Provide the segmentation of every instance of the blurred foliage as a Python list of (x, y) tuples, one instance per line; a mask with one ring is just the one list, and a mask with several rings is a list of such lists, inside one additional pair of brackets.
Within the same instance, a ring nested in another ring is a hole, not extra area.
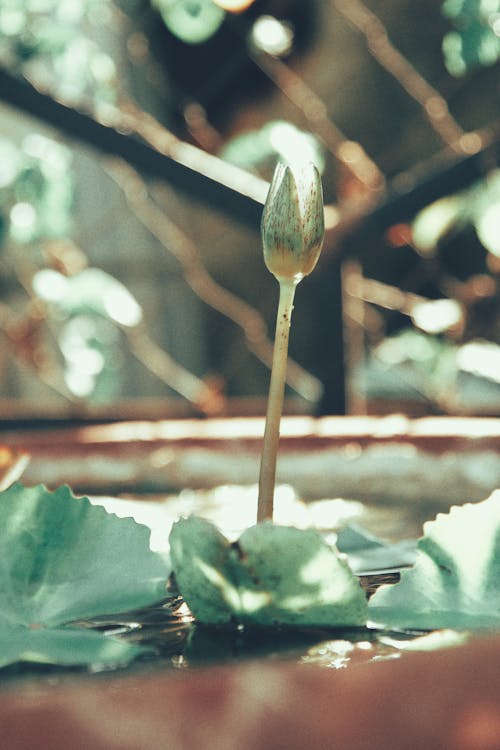
[(116, 78), (115, 63), (109, 54), (86, 33), (91, 29), (99, 29), (109, 18), (112, 0), (10, 0), (3, 0), (0, 4), (0, 63), (15, 70), (21, 69), (26, 76), (44, 87), (50, 82), (51, 91), (67, 100), (76, 101), (89, 97), (95, 104), (115, 100)]
[(222, 158), (242, 168), (259, 173), (271, 179), (277, 160), (287, 163), (293, 163), (299, 153), (301, 161), (310, 161), (316, 165), (321, 174), (324, 170), (326, 157), (325, 150), (319, 139), (310, 133), (299, 129), (289, 122), (279, 120), (267, 122), (260, 130), (247, 131), (234, 137), (227, 142), (219, 154)]
[(71, 214), (73, 198), (73, 183), (70, 170), (71, 158), (69, 150), (63, 146), (34, 132), (26, 137), (19, 148), (5, 138), (0, 139), (0, 226), (4, 229), (3, 239), (22, 244), (32, 243), (38, 240), (61, 237), (69, 232), (71, 225)]
[(16, 278), (19, 292), (24, 298), (24, 314), (29, 315), (32, 299), (42, 301), (47, 330), (54, 336), (54, 343), (62, 360), (65, 385), (74, 397), (99, 400), (116, 398), (121, 386), (122, 347), (123, 343), (121, 329), (137, 325), (142, 319), (141, 308), (125, 286), (112, 276), (97, 268), (86, 268), (86, 257), (71, 241), (74, 185), (71, 154), (67, 148), (41, 135), (34, 133), (27, 136), (19, 148), (5, 138), (0, 141), (0, 252), (3, 260), (1, 271), (6, 278)]
[(435, 253), (440, 243), (468, 226), (472, 226), (485, 249), (494, 256), (500, 257), (500, 170), (494, 170), (484, 179), (471, 188), (460, 193), (445, 197), (431, 204), (418, 214), (413, 224), (413, 241), (418, 249), (424, 254), (430, 255)]
[(395, 250), (407, 249), (408, 279), (398, 278), (394, 288), (382, 286), (369, 296), (369, 302), (382, 308), (375, 313), (376, 327), (367, 335), (371, 342), (365, 360), (355, 369), (354, 386), (370, 401), (391, 399), (419, 402), (434, 410), (452, 413), (458, 411), (478, 413), (498, 410), (500, 401), (500, 170), (495, 170), (468, 189), (442, 198), (425, 207), (414, 219), (407, 235), (405, 228), (397, 228), (404, 240)]
[[(124, 371), (123, 336), (141, 322), (142, 309), (123, 284), (99, 268), (89, 268), (85, 253), (71, 243), (74, 205), (72, 163), (69, 149), (33, 132), (18, 147), (6, 139), (0, 140), (0, 255), (7, 288), (13, 281), (29, 308), (34, 301), (41, 302), (69, 392), (75, 397), (93, 400), (113, 399), (121, 392)], [(499, 403), (493, 365), (498, 355), (498, 308), (500, 259), (500, 171), (493, 171), (484, 181), (461, 193), (445, 196), (425, 208), (412, 222), (408, 251), (424, 266), (423, 279), (409, 290), (419, 297), (394, 325), (389, 311), (375, 337), (367, 335), (373, 350), (371, 391), (405, 390), (405, 383), (432, 401), (443, 402), (443, 398), (455, 392), (461, 377), (479, 378), (486, 391)], [(213, 38), (217, 48), (227, 12), (252, 3), (200, 0), (11, 0), (0, 2), (0, 64), (20, 73), (69, 102), (91, 101), (96, 108), (118, 99), (118, 62), (123, 49), (115, 42), (125, 27), (137, 43), (147, 25), (138, 22), (145, 10), (155, 8), (154, 18), (175, 58), (181, 46), (195, 67), (195, 47)], [(273, 119), (253, 129), (241, 130), (218, 152), (225, 160), (270, 178), (277, 158), (292, 162), (295, 154), (307, 155), (329, 178), (333, 160), (318, 138), (288, 121)], [(445, 0), (441, 6), (453, 29), (443, 40), (445, 63), (452, 74), (461, 75), (474, 66), (493, 64), (500, 56), (500, 0)], [(250, 57), (256, 49), (280, 58), (295, 48), (294, 23), (259, 14), (261, 6), (255, 6), (247, 17), (246, 36), (237, 36), (238, 50)], [(381, 254), (377, 258), (387, 281), (405, 292), (404, 269)], [(224, 83), (221, 69), (227, 71), (228, 50), (223, 46), (220, 73), (201, 64), (209, 90)], [(290, 7), (279, 3), (271, 7), (286, 16)], [(376, 372), (391, 370), (379, 388)], [(143, 54), (150, 55), (149, 38), (144, 34)], [(475, 346), (475, 367), (470, 366), (470, 351)], [(495, 314), (483, 306), (497, 304)], [(187, 91), (179, 85), (181, 103)], [(165, 35), (159, 15), (171, 35)]]
[(190, 44), (199, 44), (204, 42), (214, 35), (224, 21), (225, 11), (210, 0), (152, 0), (152, 4), (158, 9), (165, 24), (171, 33), (184, 42)]
[(370, 400), (386, 399), (427, 403), (431, 411), (479, 413), (500, 402), (500, 345), (480, 339), (458, 344), (444, 337), (406, 328), (395, 335), (387, 337), (369, 353), (366, 361), (355, 373), (356, 386)]
[(369, 399), (406, 399), (436, 403), (440, 401), (445, 393), (449, 393), (456, 379), (456, 368), (454, 352), (454, 346), (446, 340), (410, 329), (404, 329), (398, 333), (383, 339), (381, 343), (372, 350), (363, 366), (356, 374), (357, 385)]
[(82, 398), (92, 396), (99, 400), (113, 398), (120, 382), (120, 369), (123, 365), (122, 344), (119, 327), (135, 327), (142, 320), (142, 311), (138, 303), (124, 285), (112, 276), (97, 268), (86, 268), (68, 277), (52, 269), (41, 269), (33, 276), (33, 291), (49, 306), (49, 310), (61, 320), (58, 336), (58, 344), (65, 361), (65, 381), (73, 394)]
[[(62, 368), (65, 386), (73, 397), (101, 401), (115, 398), (119, 394), (123, 379), (121, 370), (123, 341), (122, 327), (132, 327), (140, 321), (142, 313), (136, 301), (122, 284), (100, 269), (86, 268), (86, 255), (71, 242), (74, 204), (74, 175), (71, 154), (67, 148), (37, 133), (26, 136), (19, 147), (4, 137), (0, 142), (0, 251), (4, 258), (3, 274), (18, 281), (17, 287), (26, 287), (24, 314), (29, 315), (33, 298), (42, 302), (45, 316), (45, 333), (53, 340)], [(77, 102), (89, 99), (96, 108), (117, 99), (116, 63), (105, 49), (112, 13), (117, 9), (112, 0), (7, 0), (0, 4), (0, 64), (19, 72), (66, 101)]]
[(443, 12), (452, 22), (454, 29), (447, 34), (443, 41), (443, 48), (446, 66), (452, 75), (461, 76), (470, 68), (478, 66), (486, 66), (494, 64), (500, 57), (500, 0), (445, 0), (443, 7)]
[[(239, 13), (247, 9), (253, 4), (253, 0), (150, 0), (153, 7), (157, 9), (167, 29), (177, 38), (188, 45), (196, 45), (205, 43), (215, 35), (223, 24), (228, 11)], [(266, 14), (259, 16), (250, 33), (249, 42), (259, 49), (267, 48), (270, 53), (279, 56), (289, 50), (293, 37), (293, 31), (289, 24), (280, 21), (274, 17)]]
[(66, 315), (87, 315), (97, 314), (124, 326), (135, 326), (140, 322), (142, 315), (140, 307), (134, 298), (122, 283), (107, 273), (97, 268), (87, 268), (68, 277), (55, 270), (44, 269), (35, 274), (33, 278), (33, 287), (39, 297), (45, 301), (54, 304)]

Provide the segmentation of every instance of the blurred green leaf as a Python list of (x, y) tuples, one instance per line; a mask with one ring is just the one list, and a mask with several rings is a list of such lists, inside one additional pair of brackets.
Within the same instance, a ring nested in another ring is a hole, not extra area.
[(21, 168), (21, 155), (18, 149), (9, 141), (5, 138), (0, 138), (0, 197), (7, 187), (12, 185), (15, 180), (18, 176)]
[(456, 347), (448, 341), (415, 330), (407, 329), (397, 334), (387, 337), (376, 347), (367, 378), (369, 390), (374, 395), (412, 397), (420, 396), (438, 400), (443, 394), (452, 394), (457, 374)]
[(500, 202), (500, 170), (497, 169), (490, 172), (486, 178), (479, 183), (469, 192), (472, 200), (472, 219), (479, 239), (485, 248), (494, 255), (500, 256), (499, 224)]
[(421, 254), (431, 256), (435, 254), (440, 244), (444, 242), (452, 235), (471, 225), (475, 227), (479, 239), (485, 248), (494, 255), (500, 256), (500, 170), (496, 169), (490, 172), (485, 179), (480, 180), (467, 190), (443, 198), (430, 204), (417, 214), (412, 226), (412, 240)]
[(28, 74), (31, 80), (47, 86), (57, 95), (73, 99), (89, 97), (97, 107), (102, 102), (107, 102), (116, 100), (116, 84), (114, 64), (111, 57), (86, 35), (86, 28), (97, 23), (106, 24), (113, 10), (112, 0), (38, 0), (31, 2), (10, 0), (0, 4), (0, 62), (14, 70)]
[(67, 386), (73, 394), (80, 398), (87, 398), (94, 401), (103, 401), (115, 396), (122, 384), (122, 340), (117, 329), (110, 322), (98, 315), (74, 315), (64, 323), (58, 335), (58, 343), (65, 360), (64, 377)]
[(98, 268), (88, 268), (73, 276), (68, 277), (52, 269), (42, 269), (35, 273), (32, 280), (32, 288), (36, 295), (51, 307), (58, 330), (57, 340), (65, 361), (65, 383), (72, 393), (80, 398), (92, 398), (99, 401), (109, 399), (116, 395), (122, 381), (121, 365), (122, 361), (122, 341), (120, 327), (130, 328), (138, 325), (142, 318), (142, 309), (128, 289), (114, 277)]
[(494, 64), (500, 57), (500, 0), (446, 0), (442, 6), (444, 15), (452, 21), (455, 29), (446, 34), (443, 41), (443, 50), (446, 66), (451, 74), (457, 76), (465, 74), (469, 68)]
[(286, 163), (293, 163), (299, 154), (302, 162), (313, 162), (321, 173), (325, 166), (325, 159), (324, 150), (320, 142), (311, 133), (304, 131), (285, 121), (278, 120), (269, 122), (259, 130), (250, 131), (237, 136), (230, 140), (221, 151), (220, 156), (225, 160), (242, 168), (259, 172), (267, 177), (272, 177), (277, 159), (281, 160)]
[(71, 223), (71, 212), (73, 196), (73, 184), (71, 172), (71, 154), (69, 150), (54, 141), (38, 134), (32, 133), (24, 139), (20, 149), (5, 141), (0, 142), (0, 157), (4, 157), (0, 171), (0, 211), (3, 215), (3, 219), (9, 228), (9, 234), (14, 243), (27, 244), (42, 239), (65, 236), (69, 231)]
[(138, 324), (142, 318), (142, 311), (140, 306), (128, 289), (114, 277), (98, 268), (88, 268), (73, 276), (67, 277), (53, 270), (43, 269), (36, 273), (33, 279), (33, 288), (36, 294), (45, 301), (54, 303), (69, 316), (89, 312), (97, 313), (125, 327), (132, 327)]
[(415, 245), (424, 255), (432, 255), (436, 251), (438, 244), (451, 230), (464, 221), (463, 211), (464, 207), (464, 198), (459, 195), (445, 197), (431, 204), (419, 212), (413, 223), (412, 230), (412, 237)]
[(215, 34), (225, 19), (225, 11), (210, 0), (152, 0), (153, 4), (159, 11), (165, 24), (169, 31), (183, 41), (189, 44), (199, 44), (206, 41)]

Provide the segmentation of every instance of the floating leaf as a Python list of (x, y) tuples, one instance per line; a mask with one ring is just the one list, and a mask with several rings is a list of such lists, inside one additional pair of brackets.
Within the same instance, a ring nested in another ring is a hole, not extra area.
[(377, 572), (388, 571), (408, 566), (414, 563), (415, 557), (415, 540), (403, 540), (399, 542), (389, 543), (381, 540), (355, 524), (349, 524), (338, 532), (336, 545), (338, 550), (347, 556), (351, 569), (358, 574), (372, 574)]
[(231, 569), (233, 561), (230, 555), (231, 545), (221, 532), (211, 523), (200, 517), (191, 516), (175, 523), (169, 537), (171, 559), (177, 585), (184, 598), (199, 621), (209, 623), (220, 623), (230, 621), (233, 603), (237, 604), (238, 594), (232, 581), (233, 577)]
[(366, 620), (366, 599), (358, 581), (347, 565), (317, 531), (278, 526), (271, 523), (258, 524), (246, 530), (237, 543), (231, 544), (214, 526), (204, 519), (193, 516), (176, 522), (170, 535), (172, 563), (179, 589), (196, 618), (201, 622), (216, 623), (234, 621), (262, 625), (329, 626), (362, 625)]
[(148, 652), (146, 648), (106, 636), (99, 632), (73, 627), (56, 627), (46, 628), (42, 626), (34, 628), (19, 624), (13, 626), (0, 615), (0, 668), (16, 662), (30, 662), (73, 666), (77, 665), (120, 666), (125, 665), (137, 657)]
[(165, 586), (170, 570), (165, 558), (149, 550), (149, 530), (130, 519), (120, 519), (91, 504), (87, 498), (75, 498), (67, 486), (50, 493), (43, 485), (27, 488), (17, 483), (0, 495), (0, 603), (0, 666), (22, 660), (67, 664), (112, 664), (129, 662), (144, 649), (113, 639), (100, 633), (66, 625), (74, 621), (99, 615), (124, 612), (152, 604), (166, 597)]
[(381, 586), (370, 601), (369, 616), (375, 623), (393, 627), (428, 629), (444, 628), (465, 629), (498, 627), (500, 623), (500, 493), (494, 493), (490, 498), (479, 503), (452, 508), (448, 514), (439, 514), (437, 520), (424, 524), (424, 537), (419, 540), (417, 558), (413, 569), (403, 572), (400, 583), (392, 586)]

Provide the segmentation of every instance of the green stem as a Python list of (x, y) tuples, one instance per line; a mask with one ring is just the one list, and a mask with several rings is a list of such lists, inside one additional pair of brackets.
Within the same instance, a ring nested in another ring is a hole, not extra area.
[(259, 480), (259, 488), (257, 522), (273, 518), (273, 510), (277, 455), (280, 432), (280, 423), (283, 405), (287, 364), (289, 335), (294, 298), (297, 281), (284, 280), (280, 282), (279, 306), (277, 318), (271, 378), (269, 392)]

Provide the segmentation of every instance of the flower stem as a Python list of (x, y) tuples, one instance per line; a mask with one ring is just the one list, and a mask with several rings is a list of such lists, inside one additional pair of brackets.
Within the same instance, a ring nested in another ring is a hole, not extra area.
[(271, 376), (260, 470), (257, 518), (258, 522), (273, 518), (273, 512), (277, 454), (280, 432), (280, 423), (283, 405), (287, 364), (289, 335), (295, 290), (298, 280), (287, 280), (280, 281), (279, 305), (278, 309)]

